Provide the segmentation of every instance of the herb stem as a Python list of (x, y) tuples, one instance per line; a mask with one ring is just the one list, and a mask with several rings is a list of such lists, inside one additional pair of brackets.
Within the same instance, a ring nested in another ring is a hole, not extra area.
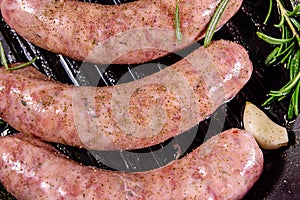
[(280, 11), (285, 19), (289, 27), (292, 32), (294, 37), (296, 37), (298, 42), (298, 46), (300, 47), (300, 44), (299, 35), (297, 31), (295, 29), (292, 22), (291, 21), (288, 15), (287, 16), (287, 12), (280, 0), (277, 0), (278, 8), (279, 6)]
[(20, 69), (32, 64), (34, 62), (37, 60), (37, 57), (33, 58), (32, 60), (27, 62), (13, 67), (9, 67), (6, 56), (4, 50), (2, 42), (0, 40), (0, 61), (3, 66), (4, 66), (5, 70), (11, 71), (14, 70)]

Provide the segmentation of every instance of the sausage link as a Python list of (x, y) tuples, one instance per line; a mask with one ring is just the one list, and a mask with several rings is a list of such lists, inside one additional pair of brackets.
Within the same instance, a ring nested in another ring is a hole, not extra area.
[(99, 150), (134, 149), (146, 147), (160, 143), (172, 137), (190, 129), (206, 118), (222, 104), (229, 100), (239, 92), (250, 78), (253, 69), (252, 64), (245, 49), (237, 43), (221, 40), (212, 43), (208, 48), (200, 48), (180, 61), (158, 72), (139, 80), (114, 86), (102, 87), (90, 87), (86, 86), (76, 87), (49, 80), (32, 67), (10, 72), (0, 69), (0, 116), (12, 126), (21, 132), (37, 136), (42, 140)]
[(77, 200), (81, 199), (96, 200), (121, 200), (125, 199), (140, 200), (144, 199), (151, 200), (156, 200), (211, 199), (227, 200), (241, 199), (258, 179), (263, 169), (263, 155), (254, 139), (249, 133), (244, 130), (236, 129), (230, 129), (213, 137), (185, 157), (174, 161), (167, 166), (150, 171), (132, 173), (107, 171), (80, 165), (60, 155), (55, 154), (52, 148), (38, 140), (14, 137), (5, 137), (0, 139), (0, 180), (10, 193), (23, 200), (32, 200), (36, 199), (41, 200), (50, 199)]
[[(40, 47), (53, 52), (65, 55), (78, 60), (99, 63), (109, 64), (114, 63), (118, 64), (139, 63), (155, 59), (183, 48), (191, 44), (204, 36), (205, 30), (214, 11), (220, 0), (179, 0), (179, 6), (182, 37), (182, 41), (178, 42), (175, 37), (174, 18), (175, 12), (176, 0), (169, 0), (165, 1), (157, 0), (142, 0), (113, 6), (69, 0), (60, 1), (54, 0), (0, 0), (0, 7), (4, 20), (18, 33), (32, 43)], [(235, 14), (242, 4), (242, 0), (231, 0), (228, 5), (227, 9), (219, 23), (220, 26), (225, 23)]]

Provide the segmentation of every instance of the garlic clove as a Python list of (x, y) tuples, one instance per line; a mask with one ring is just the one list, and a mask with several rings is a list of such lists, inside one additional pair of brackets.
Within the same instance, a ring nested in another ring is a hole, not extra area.
[(274, 122), (261, 110), (253, 104), (249, 102), (246, 102), (246, 106), (245, 106), (243, 118), (244, 128), (252, 134), (255, 138), (260, 147), (264, 149), (276, 149), (282, 146), (286, 146), (288, 143), (288, 134), (286, 128), (279, 125)]

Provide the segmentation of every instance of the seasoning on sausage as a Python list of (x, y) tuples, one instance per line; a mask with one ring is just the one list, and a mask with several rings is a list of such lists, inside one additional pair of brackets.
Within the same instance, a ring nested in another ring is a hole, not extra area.
[[(181, 42), (176, 42), (174, 20), (176, 1), (174, 0), (163, 1), (159, 0), (140, 0), (115, 6), (83, 2), (72, 0), (65, 1), (49, 0), (0, 0), (0, 7), (4, 20), (19, 34), (29, 41), (38, 46), (47, 50), (65, 55), (78, 60), (91, 62), (108, 64), (115, 63), (121, 64), (134, 63), (140, 63), (155, 59), (183, 48), (195, 42), (204, 36), (206, 28), (214, 11), (220, 0), (180, 0), (179, 5), (179, 12), (181, 24), (182, 39)], [(219, 27), (227, 22), (238, 10), (242, 4), (242, 0), (231, 0), (228, 5), (227, 9), (219, 23)]]
[(154, 74), (132, 82), (106, 87), (76, 87), (49, 80), (32, 67), (10, 72), (0, 69), (0, 116), (18, 131), (36, 136), (43, 140), (72, 145), (89, 149), (107, 150), (118, 149), (134, 149), (146, 147), (160, 143), (193, 127), (213, 113), (220, 105), (229, 100), (238, 93), (250, 78), (252, 71), (252, 64), (246, 51), (242, 46), (232, 42), (222, 40), (213, 42), (208, 48), (201, 47), (180, 61)]
[(23, 200), (46, 199), (58, 199), (71, 200), (75, 199), (114, 200), (126, 199), (139, 200), (143, 199), (152, 200), (215, 199), (241, 199), (258, 179), (263, 169), (263, 155), (252, 135), (244, 130), (236, 129), (230, 129), (213, 137), (189, 154), (182, 158), (171, 163), (164, 167), (150, 171), (133, 173), (107, 171), (83, 166), (60, 155), (55, 155), (53, 147), (47, 145), (39, 140), (23, 137), (4, 137), (0, 139), (0, 180), (10, 193)]

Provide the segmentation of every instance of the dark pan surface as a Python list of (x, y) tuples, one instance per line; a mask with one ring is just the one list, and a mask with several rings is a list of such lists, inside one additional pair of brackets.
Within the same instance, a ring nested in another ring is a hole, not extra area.
[[(176, 158), (184, 155), (216, 133), (232, 127), (243, 128), (242, 117), (245, 101), (250, 101), (258, 106), (264, 101), (269, 90), (278, 89), (288, 80), (288, 73), (281, 66), (267, 68), (264, 64), (264, 59), (273, 48), (256, 37), (256, 31), (263, 31), (276, 36), (277, 32), (271, 25), (266, 26), (262, 23), (267, 12), (269, 1), (261, 0), (244, 0), (242, 7), (236, 15), (217, 32), (214, 39), (222, 38), (237, 42), (247, 49), (254, 66), (254, 72), (251, 79), (239, 94), (229, 102), (221, 106), (211, 117), (189, 131), (158, 145), (144, 149), (132, 151), (117, 151), (107, 152), (89, 151), (61, 145), (52, 144), (71, 158), (84, 164), (110, 170), (143, 171), (163, 166)], [(41, 49), (29, 43), (11, 30), (1, 18), (0, 25), (0, 39), (3, 44), (10, 63), (21, 61), (28, 61), (36, 55), (40, 58), (35, 64), (38, 70), (58, 81), (71, 84), (86, 85), (95, 85), (99, 86), (112, 85), (122, 82), (132, 81), (158, 71), (162, 68), (175, 62), (181, 58), (173, 54), (144, 65), (115, 65), (105, 66), (90, 64), (85, 64), (90, 66), (82, 67), (82, 63)], [(244, 199), (265, 199), (269, 200), (286, 199), (300, 199), (300, 177), (299, 162), (300, 158), (299, 131), (289, 131), (290, 142), (289, 146), (278, 150), (264, 151), (265, 161), (263, 174)], [(289, 123), (284, 119), (287, 111), (287, 101), (277, 102), (266, 108), (261, 108), (277, 123), (286, 126), (291, 130), (294, 122)], [(0, 125), (0, 131), (1, 135), (11, 134), (17, 132), (8, 125)], [(0, 186), (0, 199), (15, 199)], [(107, 4), (122, 3), (117, 0), (106, 0)], [(183, 53), (188, 53), (196, 47), (192, 46), (184, 50)], [(278, 18), (272, 17), (273, 22), (277, 22)], [(300, 123), (296, 122), (297, 126), (300, 131)]]

